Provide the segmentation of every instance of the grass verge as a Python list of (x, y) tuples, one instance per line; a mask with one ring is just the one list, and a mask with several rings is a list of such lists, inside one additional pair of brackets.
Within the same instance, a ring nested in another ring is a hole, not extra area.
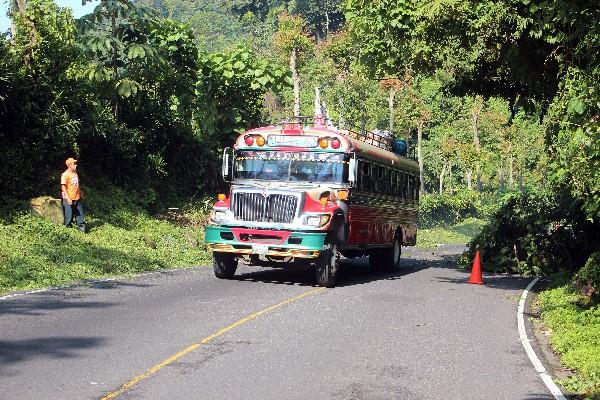
[(188, 209), (184, 216), (185, 224), (180, 220), (173, 224), (168, 217), (161, 220), (151, 216), (127, 198), (133, 195), (122, 192), (103, 195), (94, 192), (86, 209), (86, 221), (90, 230), (88, 234), (83, 234), (76, 229), (60, 226), (24, 211), (12, 215), (0, 223), (0, 294), (11, 291), (60, 285), (79, 280), (126, 275), (166, 268), (179, 268), (207, 264), (211, 258), (204, 244), (201, 226), (202, 212), (195, 208)]
[(444, 244), (467, 243), (478, 233), (487, 222), (483, 220), (475, 218), (468, 218), (455, 225), (447, 227), (442, 226), (426, 229), (419, 229), (417, 236), (417, 247), (434, 247), (438, 244)]
[(583, 398), (587, 399), (600, 400), (600, 305), (587, 306), (585, 297), (576, 292), (570, 284), (564, 284), (539, 294), (536, 306), (540, 309), (543, 323), (551, 332), (550, 342), (554, 350), (560, 354), (562, 365), (574, 371), (575, 375), (559, 381), (566, 390)]

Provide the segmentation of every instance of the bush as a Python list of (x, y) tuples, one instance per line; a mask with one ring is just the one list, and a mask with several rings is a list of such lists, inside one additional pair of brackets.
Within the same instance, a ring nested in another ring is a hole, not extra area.
[(154, 195), (150, 192), (129, 192), (117, 188), (105, 193), (92, 190), (86, 191), (86, 222), (91, 231), (87, 234), (51, 222), (25, 211), (15, 212), (0, 220), (0, 292), (40, 287), (59, 285), (77, 280), (128, 274), (165, 268), (177, 268), (204, 264), (210, 262), (210, 254), (203, 242), (202, 231), (196, 221), (201, 221), (206, 212), (206, 207), (195, 206), (184, 210), (185, 224), (180, 221), (159, 220), (150, 216), (143, 206), (148, 205)]
[(485, 270), (508, 272), (514, 272), (531, 275), (544, 275), (558, 271), (576, 272), (592, 252), (600, 249), (600, 243), (597, 232), (600, 232), (600, 224), (588, 220), (582, 211), (581, 205), (572, 199), (566, 192), (554, 193), (546, 193), (535, 191), (521, 193), (511, 193), (503, 196), (499, 209), (493, 215), (489, 224), (469, 244), (469, 250), (462, 256), (461, 265), (468, 266), (476, 251), (480, 249)]
[(572, 285), (564, 284), (556, 288), (542, 292), (538, 298), (538, 304), (544, 324), (552, 331), (551, 342), (553, 349), (560, 353), (562, 365), (576, 372), (575, 375), (561, 381), (561, 385), (571, 392), (592, 399), (600, 399), (600, 306), (584, 306), (585, 298), (573, 290)]
[(589, 257), (584, 266), (577, 274), (575, 277), (575, 284), (583, 295), (593, 303), (597, 303), (600, 299), (600, 251), (594, 253)]
[(468, 190), (462, 190), (452, 194), (430, 194), (422, 196), (419, 203), (419, 228), (429, 228), (442, 225), (454, 225), (467, 218), (475, 218), (486, 219), (493, 211), (497, 200), (491, 196)]

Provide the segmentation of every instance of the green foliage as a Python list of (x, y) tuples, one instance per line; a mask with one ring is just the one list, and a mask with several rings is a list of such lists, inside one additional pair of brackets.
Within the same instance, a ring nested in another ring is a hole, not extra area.
[(291, 52), (294, 51), (300, 56), (305, 55), (311, 51), (313, 44), (311, 40), (305, 32), (305, 21), (301, 16), (288, 14), (284, 12), (278, 16), (278, 28), (274, 38), (275, 47), (280, 50), (283, 61), (287, 61)]
[(583, 200), (583, 205), (589, 217), (598, 220), (600, 216), (600, 126), (598, 122), (600, 114), (600, 65), (589, 71), (576, 68), (570, 68), (557, 96), (550, 108), (546, 122), (547, 127), (551, 131), (557, 132), (554, 150), (557, 156), (553, 163), (554, 179), (558, 182), (570, 188), (571, 193), (577, 198)]
[[(211, 256), (202, 243), (202, 233), (193, 225), (176, 226), (169, 222), (161, 221), (151, 217), (141, 207), (153, 201), (152, 197), (142, 196), (138, 193), (116, 189), (106, 193), (89, 190), (86, 205), (86, 220), (91, 230), (89, 234), (82, 234), (78, 230), (66, 228), (27, 213), (20, 214), (11, 221), (0, 224), (0, 292), (65, 284), (76, 280), (97, 278), (106, 276), (125, 275), (164, 268), (188, 267), (208, 262)], [(192, 211), (187, 213), (199, 215), (206, 211)]]
[(222, 54), (207, 54), (202, 56), (200, 62), (200, 75), (197, 88), (200, 105), (200, 122), (203, 129), (215, 143), (221, 146), (230, 144), (235, 136), (248, 127), (257, 125), (261, 119), (262, 101), (265, 94), (268, 90), (278, 91), (290, 84), (290, 79), (285, 69), (257, 57), (245, 48), (240, 47), (231, 52)]
[(591, 302), (598, 303), (600, 299), (600, 252), (594, 252), (588, 259), (585, 264), (577, 273), (574, 279), (575, 282), (580, 291), (589, 298)]
[(475, 218), (467, 218), (456, 224), (451, 226), (440, 226), (418, 230), (417, 239), (417, 247), (434, 247), (439, 244), (466, 244), (481, 231), (487, 222), (483, 220)]
[(600, 242), (597, 233), (599, 228), (598, 224), (587, 220), (578, 203), (564, 193), (546, 193), (531, 191), (520, 194), (511, 193), (504, 196), (500, 207), (492, 216), (490, 223), (470, 242), (468, 250), (460, 262), (466, 267), (473, 258), (476, 250), (480, 250), (485, 269), (492, 271), (508, 271), (531, 275), (548, 274), (558, 271), (566, 271), (573, 273), (583, 264), (589, 255), (600, 247)]
[(91, 62), (84, 73), (90, 80), (105, 81), (109, 82), (107, 96), (113, 99), (115, 118), (118, 118), (118, 97), (127, 98), (137, 93), (144, 86), (135, 77), (143, 69), (147, 68), (149, 62), (163, 62), (156, 49), (151, 43), (150, 34), (156, 21), (155, 15), (144, 8), (138, 7), (129, 0), (101, 1), (92, 14), (84, 17), (79, 21), (80, 29), (83, 35), (84, 50), (88, 52)]
[(429, 228), (441, 225), (454, 225), (463, 220), (471, 217), (484, 219), (490, 216), (497, 200), (492, 197), (484, 195), (472, 191), (462, 190), (454, 194), (428, 195), (421, 196), (419, 203), (419, 228)]
[(584, 307), (580, 303), (585, 300), (580, 294), (573, 292), (570, 285), (564, 285), (557, 288), (543, 292), (538, 296), (538, 305), (541, 310), (541, 315), (544, 323), (552, 332), (551, 341), (552, 347), (561, 354), (561, 359), (563, 366), (574, 370), (578, 374), (559, 382), (570, 392), (595, 399), (600, 398), (600, 306)]

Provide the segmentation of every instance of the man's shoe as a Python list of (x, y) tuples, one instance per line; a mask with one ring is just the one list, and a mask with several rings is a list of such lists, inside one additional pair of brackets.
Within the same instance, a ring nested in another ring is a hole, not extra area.
[(82, 233), (86, 233), (86, 229), (85, 225), (82, 225), (78, 227), (79, 231), (84, 232)]

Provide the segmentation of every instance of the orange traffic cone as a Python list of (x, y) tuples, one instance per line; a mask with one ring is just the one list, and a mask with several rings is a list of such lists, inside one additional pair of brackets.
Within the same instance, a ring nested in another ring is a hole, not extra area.
[(482, 277), (481, 262), (480, 250), (477, 250), (475, 255), (470, 278), (467, 282), (467, 283), (476, 284), (480, 284), (478, 285), (484, 284)]

